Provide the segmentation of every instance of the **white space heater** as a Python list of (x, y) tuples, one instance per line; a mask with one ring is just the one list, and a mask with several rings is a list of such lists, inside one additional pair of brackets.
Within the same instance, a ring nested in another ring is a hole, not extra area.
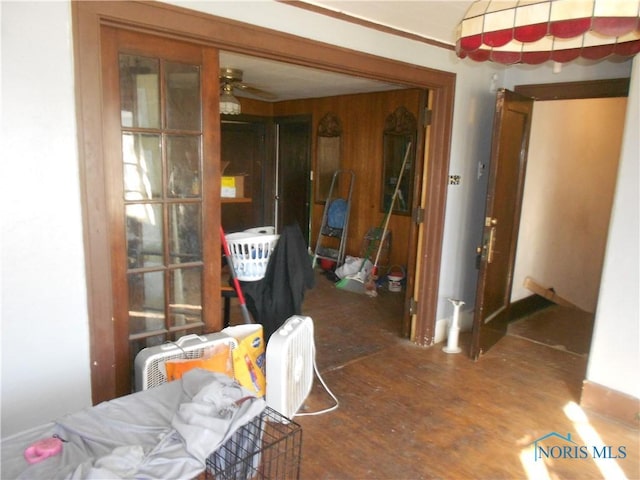
[(205, 351), (222, 344), (229, 344), (232, 350), (237, 347), (236, 339), (222, 332), (218, 332), (201, 336), (193, 334), (184, 336), (173, 342), (143, 349), (136, 356), (134, 364), (136, 391), (145, 390), (159, 385), (167, 381), (164, 363), (169, 360), (184, 359), (194, 359), (202, 357)]
[(313, 383), (315, 355), (314, 333), (313, 322), (310, 317), (302, 316), (291, 316), (269, 339), (266, 350), (266, 404), (289, 419), (295, 416), (309, 394)]

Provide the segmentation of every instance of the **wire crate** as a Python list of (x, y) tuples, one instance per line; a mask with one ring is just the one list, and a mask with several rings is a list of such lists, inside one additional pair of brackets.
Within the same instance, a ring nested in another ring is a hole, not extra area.
[(206, 466), (205, 478), (217, 480), (240, 480), (299, 479), (300, 473), (302, 438), (302, 429), (298, 424), (281, 415), (270, 407), (266, 407), (262, 414), (236, 431), (230, 438), (207, 459)]

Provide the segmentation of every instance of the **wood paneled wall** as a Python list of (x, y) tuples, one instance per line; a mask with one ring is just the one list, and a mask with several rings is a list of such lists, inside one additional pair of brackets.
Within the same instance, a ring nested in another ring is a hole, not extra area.
[[(385, 118), (399, 107), (404, 106), (419, 119), (420, 97), (421, 91), (417, 89), (406, 89), (388, 92), (370, 93), (278, 102), (273, 105), (273, 116), (311, 114), (313, 119), (312, 169), (316, 170), (316, 147), (318, 123), (326, 113), (332, 112), (341, 120), (343, 129), (342, 142), (342, 168), (354, 170), (356, 176), (353, 193), (348, 236), (347, 255), (360, 256), (364, 237), (369, 228), (378, 226), (383, 222), (384, 214), (381, 210), (381, 196), (383, 161), (383, 134)], [(393, 214), (389, 223), (393, 242), (390, 257), (390, 264), (406, 265), (408, 256), (408, 234), (411, 220), (409, 216)], [(325, 204), (314, 201), (312, 212), (312, 248), (315, 244)], [(258, 114), (265, 114), (267, 109), (261, 102), (248, 102), (242, 98), (243, 113)]]

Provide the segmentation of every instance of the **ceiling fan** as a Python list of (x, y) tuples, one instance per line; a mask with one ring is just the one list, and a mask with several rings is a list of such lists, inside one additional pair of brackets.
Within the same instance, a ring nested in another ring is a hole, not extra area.
[(265, 91), (247, 84), (243, 83), (243, 71), (239, 69), (229, 68), (225, 67), (220, 69), (220, 81), (222, 92), (229, 94), (233, 94), (234, 89), (237, 89), (243, 92), (268, 100), (274, 100), (278, 97), (270, 92)]

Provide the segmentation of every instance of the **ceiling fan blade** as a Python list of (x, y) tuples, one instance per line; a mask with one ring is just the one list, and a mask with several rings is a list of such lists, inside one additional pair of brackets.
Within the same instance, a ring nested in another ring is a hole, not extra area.
[(256, 96), (269, 100), (274, 100), (278, 98), (277, 95), (246, 84), (237, 83), (233, 86), (243, 91)]

